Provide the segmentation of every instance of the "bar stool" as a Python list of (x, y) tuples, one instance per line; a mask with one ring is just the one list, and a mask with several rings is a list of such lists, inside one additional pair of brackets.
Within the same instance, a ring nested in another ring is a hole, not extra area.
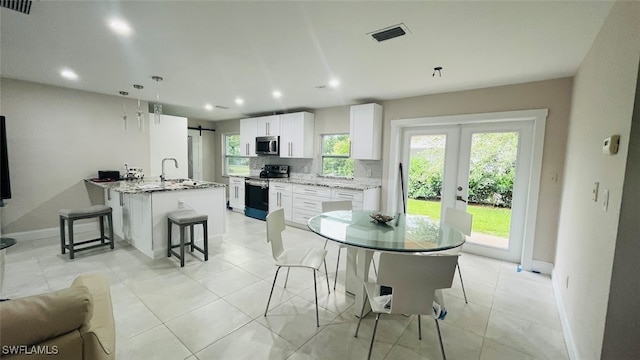
[[(191, 210), (180, 210), (168, 214), (168, 243), (167, 256), (170, 258), (172, 254), (180, 259), (180, 263), (181, 267), (184, 267), (184, 249), (185, 245), (190, 245), (190, 251), (193, 252), (195, 248), (204, 255), (204, 260), (208, 262), (208, 225), (207, 227), (208, 217), (206, 214), (201, 214)], [(201, 248), (195, 245), (194, 225), (203, 224), (204, 249)], [(172, 224), (178, 225), (180, 229), (180, 243), (175, 245), (172, 244)], [(190, 226), (190, 242), (185, 243), (185, 227)], [(180, 247), (180, 252), (179, 254), (172, 249)]]
[[(111, 249), (114, 249), (114, 241), (112, 215), (112, 208), (105, 205), (96, 205), (90, 207), (78, 209), (61, 209), (59, 213), (60, 225), (61, 253), (65, 254), (68, 248), (70, 259), (74, 259), (75, 252), (109, 245)], [(94, 218), (99, 216), (100, 230), (100, 237), (95, 239), (87, 240), (79, 242), (74, 242), (74, 234), (73, 227), (74, 221), (84, 219)], [(65, 233), (65, 221), (68, 222), (69, 245), (66, 244)], [(109, 235), (107, 238), (105, 235), (104, 218), (106, 217), (108, 221)], [(100, 242), (99, 244), (80, 248), (76, 248), (77, 246), (91, 243)]]

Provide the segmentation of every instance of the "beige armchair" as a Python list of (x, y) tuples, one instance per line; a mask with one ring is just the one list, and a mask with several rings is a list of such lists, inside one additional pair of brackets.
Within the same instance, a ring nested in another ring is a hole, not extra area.
[(109, 287), (104, 276), (97, 274), (85, 274), (75, 279), (70, 288), (44, 294), (0, 302), (0, 357), (8, 359), (63, 359), (67, 360), (84, 359), (115, 359), (115, 326)]

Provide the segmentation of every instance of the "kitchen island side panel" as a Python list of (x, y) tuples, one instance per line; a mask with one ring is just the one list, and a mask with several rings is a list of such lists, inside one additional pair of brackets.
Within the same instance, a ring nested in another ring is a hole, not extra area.
[[(181, 210), (193, 210), (199, 213), (208, 215), (208, 235), (210, 248), (212, 248), (212, 243), (216, 241), (221, 241), (222, 237), (225, 232), (226, 214), (225, 206), (226, 200), (225, 187), (214, 187), (210, 188), (176, 191), (156, 192), (152, 193), (153, 235), (153, 258), (166, 257), (166, 253), (168, 244), (167, 221), (167, 215), (171, 212)], [(203, 235), (202, 226), (195, 226), (194, 233), (195, 233), (196, 243), (203, 244)], [(175, 225), (172, 228), (172, 239), (174, 244), (179, 243), (179, 227)], [(188, 228), (184, 235), (189, 236)], [(188, 237), (186, 241), (190, 241)]]

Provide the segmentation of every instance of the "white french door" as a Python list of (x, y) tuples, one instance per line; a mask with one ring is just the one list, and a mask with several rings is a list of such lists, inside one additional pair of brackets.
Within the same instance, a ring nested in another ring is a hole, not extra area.
[(404, 131), (402, 163), (407, 165), (404, 171), (407, 200), (407, 213), (412, 214), (422, 214), (442, 220), (446, 208), (452, 207), (468, 211), (474, 216), (471, 234), (462, 249), (467, 252), (514, 262), (520, 262), (525, 231), (528, 192), (531, 166), (534, 121), (504, 121), (495, 122), (407, 127)]

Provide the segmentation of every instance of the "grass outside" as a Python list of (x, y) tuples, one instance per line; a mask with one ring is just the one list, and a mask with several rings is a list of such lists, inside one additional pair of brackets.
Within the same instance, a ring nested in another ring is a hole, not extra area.
[[(511, 209), (507, 208), (502, 208), (469, 204), (466, 210), (473, 215), (473, 220), (472, 231), (474, 232), (496, 236), (506, 238), (509, 236), (511, 213)], [(425, 215), (438, 220), (440, 216), (441, 203), (436, 201), (409, 199), (408, 204), (408, 213), (415, 214)]]

